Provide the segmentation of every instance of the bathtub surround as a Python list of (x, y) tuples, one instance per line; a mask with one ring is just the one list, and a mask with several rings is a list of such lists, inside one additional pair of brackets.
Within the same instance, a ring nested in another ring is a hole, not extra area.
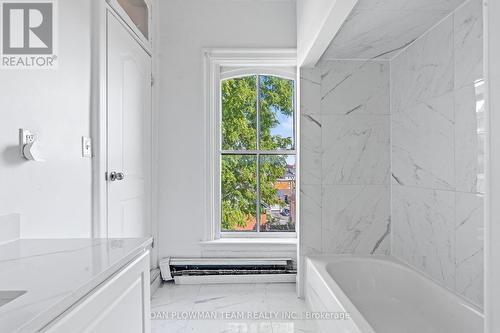
[(392, 131), (392, 209), (393, 235), (392, 254), (408, 263), (481, 307), (483, 300), (483, 243), (482, 239), (483, 217), (484, 171), (482, 170), (484, 133), (481, 104), (484, 99), (482, 95), (482, 7), (480, 0), (470, 0), (411, 45), (391, 61)]
[[(469, 0), (425, 33), (390, 55), (389, 60), (361, 60), (365, 53), (349, 51), (351, 60), (335, 60), (328, 57), (345, 50), (335, 48), (336, 38), (316, 68), (301, 70), (301, 152), (302, 156), (301, 203), (301, 256), (317, 254), (389, 254), (397, 257), (449, 289), (482, 307), (483, 293), (483, 244), (482, 240), (484, 179), (483, 160), (485, 132), (484, 126), (482, 70), (482, 13), (481, 0)], [(459, 2), (450, 3), (455, 9)]]
[(307, 254), (316, 253), (357, 254), (388, 254), (390, 246), (389, 238), (390, 224), (390, 191), (389, 186), (390, 164), (390, 142), (389, 63), (384, 61), (334, 61), (322, 60), (315, 69), (303, 69), (302, 74), (302, 114), (301, 118), (302, 150), (302, 221), (321, 221), (321, 227), (303, 227), (303, 252)]

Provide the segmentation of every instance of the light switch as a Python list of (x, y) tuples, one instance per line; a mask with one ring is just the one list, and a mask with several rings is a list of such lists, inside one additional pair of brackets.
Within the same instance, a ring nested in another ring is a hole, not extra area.
[(91, 138), (87, 137), (82, 137), (82, 157), (91, 158), (92, 156), (92, 145)]

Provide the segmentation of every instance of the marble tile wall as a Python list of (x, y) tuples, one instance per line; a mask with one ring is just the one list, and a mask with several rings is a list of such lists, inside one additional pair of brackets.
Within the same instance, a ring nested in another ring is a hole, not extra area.
[(385, 61), (321, 61), (315, 69), (303, 69), (301, 75), (301, 228), (301, 255), (320, 253), (351, 254), (390, 254), (390, 132), (389, 63)]
[(301, 146), (300, 189), (301, 205), (300, 214), (300, 259), (303, 263), (303, 257), (308, 255), (319, 254), (322, 252), (321, 244), (322, 244), (321, 220), (322, 204), (322, 191), (321, 187), (322, 179), (321, 173), (322, 163), (322, 146), (321, 141), (322, 125), (320, 108), (321, 92), (321, 79), (318, 68), (301, 70), (301, 94), (300, 102), (301, 106), (300, 133)]
[(301, 256), (322, 253), (349, 254), (392, 254), (409, 263), (432, 278), (482, 307), (483, 246), (484, 144), (485, 139), (482, 74), (482, 13), (481, 0), (469, 0), (389, 61), (329, 60), (325, 57), (314, 69), (302, 69), (301, 77)]
[(324, 57), (332, 59), (390, 59), (459, 6), (465, 0), (358, 0), (357, 4), (326, 51)]
[(321, 223), (322, 201), (321, 178), (321, 152), (322, 148), (321, 143), (321, 139), (322, 127), (320, 109), (321, 93), (321, 79), (318, 68), (311, 69), (301, 69), (300, 78), (300, 171), (300, 208), (299, 241), (298, 261), (299, 283), (299, 294), (303, 294), (304, 276), (304, 257), (322, 253), (322, 236)]
[(391, 82), (392, 212), (392, 254), (402, 259), (449, 288), (464, 296), (476, 304), (482, 307), (483, 245), (482, 236), (484, 180), (483, 159), (484, 129), (482, 85), (482, 0), (470, 0), (391, 60)]
[(390, 132), (389, 63), (382, 61), (332, 61), (324, 60), (319, 65), (321, 81), (321, 101), (320, 106), (322, 126), (322, 168), (321, 172), (322, 186), (322, 251), (326, 253), (347, 254), (390, 254)]

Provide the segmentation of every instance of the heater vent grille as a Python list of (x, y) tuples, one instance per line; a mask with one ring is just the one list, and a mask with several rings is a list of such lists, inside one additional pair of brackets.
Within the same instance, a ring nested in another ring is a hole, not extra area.
[(296, 272), (293, 266), (293, 262), (291, 258), (246, 258), (242, 259), (228, 258), (182, 258), (176, 259), (172, 258), (170, 261), (170, 272), (172, 277), (181, 276), (198, 276), (221, 275), (249, 275), (272, 274), (295, 274)]

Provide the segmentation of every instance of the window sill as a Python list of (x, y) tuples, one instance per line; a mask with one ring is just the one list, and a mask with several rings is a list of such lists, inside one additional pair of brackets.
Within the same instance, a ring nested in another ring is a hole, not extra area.
[(296, 259), (297, 253), (297, 238), (243, 238), (223, 238), (214, 240), (200, 242), (199, 245), (204, 256), (223, 257), (279, 257)]
[(257, 245), (261, 246), (266, 245), (274, 246), (272, 245), (293, 246), (297, 245), (297, 238), (223, 238), (219, 239), (199, 242), (203, 246), (208, 246), (215, 245), (213, 246), (226, 245), (230, 245), (234, 246), (241, 245)]

